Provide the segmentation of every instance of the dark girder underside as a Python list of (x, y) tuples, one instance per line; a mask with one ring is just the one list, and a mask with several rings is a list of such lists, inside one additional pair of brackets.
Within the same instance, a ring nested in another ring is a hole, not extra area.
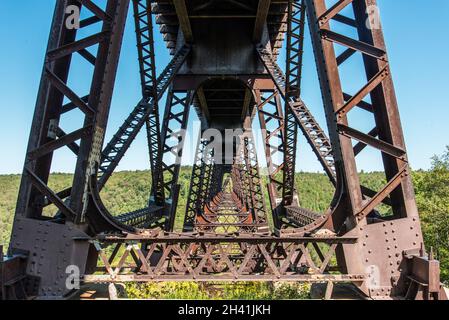
[[(186, 5), (190, 22), (192, 26), (193, 37), (195, 37), (195, 32), (202, 32), (201, 28), (196, 28), (197, 24), (204, 26), (204, 21), (209, 24), (212, 23), (246, 23), (248, 27), (254, 25), (257, 17), (259, 0), (194, 0), (192, 1), (186, 1)], [(170, 52), (175, 54), (178, 43), (180, 20), (173, 0), (155, 0), (153, 6), (153, 11), (156, 15), (156, 22), (160, 27), (160, 31)], [(277, 56), (281, 49), (285, 38), (285, 33), (287, 30), (286, 17), (287, 1), (283, 0), (270, 0), (268, 14), (266, 20), (269, 33), (269, 37), (274, 56)], [(243, 30), (241, 31), (250, 33), (253, 30)]]

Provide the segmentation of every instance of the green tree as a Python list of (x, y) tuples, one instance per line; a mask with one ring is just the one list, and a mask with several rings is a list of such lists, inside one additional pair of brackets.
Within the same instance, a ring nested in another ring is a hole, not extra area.
[(426, 172), (417, 172), (415, 175), (416, 198), (422, 221), (423, 232), (426, 245), (428, 249), (432, 247), (436, 252), (441, 265), (441, 278), (445, 283), (449, 283), (449, 146), (446, 151), (441, 157), (435, 156), (432, 160), (432, 167), (430, 171)]

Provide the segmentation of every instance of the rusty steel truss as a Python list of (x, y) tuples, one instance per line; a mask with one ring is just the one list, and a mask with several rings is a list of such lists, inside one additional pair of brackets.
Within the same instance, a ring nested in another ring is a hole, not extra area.
[[(66, 298), (74, 289), (67, 286), (68, 268), (77, 267), (82, 283), (106, 283), (163, 281), (295, 281), (328, 283), (325, 297), (331, 297), (334, 282), (349, 282), (368, 298), (447, 299), (439, 279), (439, 262), (425, 250), (388, 58), (375, 0), (191, 0), (57, 0), (27, 152), (8, 255), (0, 259), (1, 299)], [(100, 194), (138, 134), (146, 126), (152, 180), (146, 207), (131, 212), (111, 213), (104, 205)], [(133, 10), (142, 98), (110, 140), (105, 144), (107, 128), (128, 10)], [(303, 134), (336, 191), (327, 210), (319, 213), (303, 207), (295, 174), (302, 152), (298, 147), (298, 132)], [(306, 25), (309, 31), (320, 84), (327, 126), (320, 125), (301, 96), (301, 84)], [(186, 133), (192, 109), (197, 113), (201, 126), (184, 210), (180, 209), (181, 188), (179, 180)], [(361, 185), (356, 157), (366, 149), (378, 153), (386, 183), (377, 191)], [(56, 152), (66, 147), (76, 156), (73, 184), (64, 190), (53, 190), (49, 183)], [(158, 28), (172, 57), (164, 70), (157, 74), (154, 26)], [(253, 128), (256, 118), (259, 123), (267, 166), (266, 178), (260, 165)], [(68, 6), (81, 8), (80, 29), (67, 28)], [(76, 112), (84, 116), (79, 129), (66, 133), (62, 124)], [(353, 117), (355, 112), (373, 127), (365, 131)], [(79, 69), (74, 57), (90, 64), (91, 73)], [(357, 90), (351, 90), (346, 82), (348, 78), (361, 79)], [(286, 58), (284, 71), (279, 57), (284, 49)], [(165, 112), (160, 112), (160, 99), (166, 99)], [(87, 85), (84, 93), (75, 84), (80, 81)], [(226, 138), (222, 141), (210, 134), (211, 130)], [(352, 75), (342, 66), (350, 62)]]

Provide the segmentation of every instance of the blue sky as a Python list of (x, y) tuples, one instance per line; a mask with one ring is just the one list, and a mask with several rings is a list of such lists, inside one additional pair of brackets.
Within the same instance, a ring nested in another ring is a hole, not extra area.
[[(449, 143), (449, 103), (447, 99), (449, 88), (449, 29), (446, 22), (449, 9), (449, 0), (428, 0), (424, 2), (420, 0), (378, 0), (401, 114), (410, 161), (413, 168), (429, 169), (431, 156), (441, 154)], [(30, 128), (54, 4), (56, 0), (39, 0), (39, 5), (33, 0), (12, 1), (2, 0), (0, 4), (0, 38), (2, 42), (0, 53), (0, 132), (2, 152), (0, 159), (0, 174), (21, 173)], [(139, 100), (139, 83), (132, 21), (129, 19), (113, 102), (107, 136), (111, 136)], [(306, 46), (304, 73), (304, 100), (308, 103), (321, 124), (325, 124), (316, 73), (310, 46)], [(146, 169), (148, 165), (145, 134), (141, 134), (120, 166), (119, 170)], [(298, 158), (298, 169), (317, 172), (320, 168), (309, 148), (301, 137)], [(73, 169), (73, 156), (68, 152), (62, 151), (56, 156), (52, 171), (69, 172)], [(157, 53), (158, 71), (162, 70), (170, 58), (158, 35), (157, 40)], [(360, 158), (359, 168), (368, 171), (380, 169), (368, 152)], [(78, 119), (68, 119), (64, 124), (68, 131), (76, 128)], [(184, 162), (190, 163), (193, 143), (188, 142)], [(192, 120), (189, 127), (190, 132), (197, 132)], [(191, 120), (197, 117), (192, 113)]]

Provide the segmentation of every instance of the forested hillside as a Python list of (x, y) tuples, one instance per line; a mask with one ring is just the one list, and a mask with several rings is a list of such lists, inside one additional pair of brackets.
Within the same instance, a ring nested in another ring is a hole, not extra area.
[[(427, 248), (432, 247), (438, 255), (442, 266), (442, 277), (445, 281), (449, 281), (449, 163), (449, 147), (445, 155), (433, 158), (433, 168), (429, 171), (418, 171), (413, 173), (419, 210), (422, 218), (424, 234)], [(102, 193), (104, 202), (112, 213), (117, 214), (131, 211), (142, 208), (147, 204), (150, 185), (150, 172), (144, 171), (119, 172), (112, 177)], [(297, 173), (296, 182), (301, 200), (301, 205), (317, 212), (325, 212), (332, 198), (333, 188), (325, 176), (318, 173)], [(2, 175), (0, 179), (0, 243), (7, 246), (11, 228), (16, 199), (20, 181), (20, 175)], [(180, 176), (181, 192), (176, 225), (178, 229), (182, 227), (183, 213), (188, 192), (191, 167), (183, 167)], [(363, 184), (377, 191), (386, 183), (381, 173), (361, 173), (360, 178)], [(49, 185), (56, 190), (62, 190), (71, 184), (72, 176), (67, 174), (53, 174)]]

